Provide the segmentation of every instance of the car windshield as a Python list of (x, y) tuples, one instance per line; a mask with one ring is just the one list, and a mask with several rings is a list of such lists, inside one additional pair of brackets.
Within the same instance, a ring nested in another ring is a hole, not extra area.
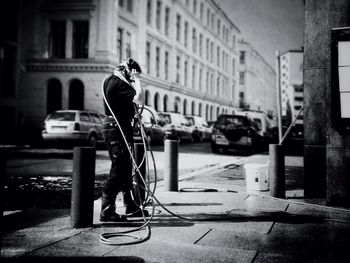
[(186, 116), (185, 118), (186, 118), (190, 126), (191, 124), (191, 126), (194, 125), (194, 119), (195, 118), (191, 117)]
[(171, 122), (171, 118), (169, 114), (159, 114), (160, 119), (166, 123), (164, 124), (170, 124)]
[(66, 121), (74, 121), (75, 119), (75, 113), (73, 112), (55, 112), (51, 114), (50, 115), (48, 119), (49, 120)]
[(256, 118), (252, 119), (254, 120), (254, 122), (259, 130), (263, 129), (262, 128), (262, 124), (261, 119)]
[(218, 121), (219, 124), (232, 124), (241, 125), (246, 124), (246, 123), (242, 117), (236, 116), (221, 116)]

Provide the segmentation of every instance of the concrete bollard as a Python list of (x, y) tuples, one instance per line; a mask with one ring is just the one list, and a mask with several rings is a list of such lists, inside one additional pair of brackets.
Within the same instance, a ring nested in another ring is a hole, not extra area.
[(285, 164), (284, 147), (283, 145), (275, 144), (270, 144), (269, 147), (269, 160), (270, 158), (269, 167), (269, 181), (270, 195), (273, 197), (281, 198), (285, 198)]
[(85, 227), (93, 226), (94, 199), (95, 166), (96, 150), (91, 147), (75, 147), (73, 153), (73, 169), (72, 182), (71, 205), (71, 223), (72, 227), (76, 228)]
[[(135, 199), (135, 201), (143, 203), (145, 200), (145, 188), (146, 186), (144, 182), (145, 180), (146, 164), (146, 160), (144, 160), (144, 154), (145, 152), (143, 143), (137, 143), (134, 143), (135, 156), (135, 160), (138, 166), (139, 165), (140, 165), (143, 160), (143, 163), (139, 168), (141, 175), (137, 172), (134, 180), (137, 184), (133, 186), (133, 192)], [(139, 177), (142, 176), (143, 180)]]
[(164, 181), (165, 191), (178, 191), (178, 140), (176, 140), (166, 139), (164, 143), (164, 152), (165, 156), (164, 167)]

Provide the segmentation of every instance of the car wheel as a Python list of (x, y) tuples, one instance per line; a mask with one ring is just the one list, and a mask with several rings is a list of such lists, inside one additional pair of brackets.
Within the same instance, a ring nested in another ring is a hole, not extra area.
[(92, 134), (89, 136), (88, 142), (89, 146), (95, 148), (97, 147), (97, 139), (96, 135)]

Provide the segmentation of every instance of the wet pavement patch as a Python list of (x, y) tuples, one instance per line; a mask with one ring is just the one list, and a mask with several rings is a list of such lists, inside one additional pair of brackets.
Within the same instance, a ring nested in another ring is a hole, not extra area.
[[(11, 176), (6, 178), (6, 182), (4, 184), (4, 210), (26, 209), (31, 208), (61, 209), (70, 208), (71, 202), (71, 192), (72, 180), (71, 176), (41, 176), (25, 177)], [(105, 178), (100, 176), (100, 177), (95, 178), (94, 198), (97, 199), (101, 196), (102, 186)]]

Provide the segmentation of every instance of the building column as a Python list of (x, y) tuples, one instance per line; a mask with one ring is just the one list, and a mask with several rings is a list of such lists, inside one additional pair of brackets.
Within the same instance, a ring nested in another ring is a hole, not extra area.
[(98, 15), (97, 32), (96, 36), (97, 36), (96, 58), (101, 58), (105, 59), (116, 54), (117, 25), (118, 21), (118, 1), (112, 0), (100, 0), (98, 7)]
[(72, 58), (73, 40), (73, 24), (72, 20), (68, 19), (66, 23), (66, 46), (65, 48), (66, 58)]
[(347, 11), (348, 1), (346, 0), (333, 1), (329, 0), (307, 0), (305, 3), (305, 26), (304, 73), (304, 105), (305, 109), (304, 116), (304, 163), (305, 185), (305, 197), (325, 197), (327, 205), (344, 206), (350, 206), (350, 134), (340, 134), (332, 126), (332, 104), (331, 91), (332, 87), (331, 78), (331, 44), (330, 33), (332, 28), (338, 28), (350, 26), (350, 17)]

